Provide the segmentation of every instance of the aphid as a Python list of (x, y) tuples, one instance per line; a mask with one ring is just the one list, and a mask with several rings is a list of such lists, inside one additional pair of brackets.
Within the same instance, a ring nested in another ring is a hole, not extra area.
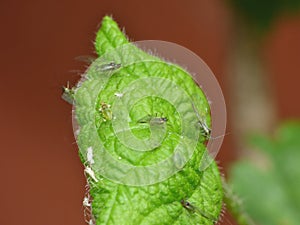
[(92, 147), (88, 147), (87, 152), (87, 161), (89, 165), (95, 164), (94, 163), (93, 155), (93, 151)]
[(95, 182), (98, 182), (98, 180), (95, 175), (93, 170), (88, 166), (86, 166), (85, 170), (84, 168), (85, 175), (87, 175), (92, 178)]
[(168, 120), (166, 117), (155, 117), (150, 120), (150, 124), (158, 124), (158, 125), (166, 123)]
[(185, 200), (182, 200), (180, 201), (182, 206), (188, 210), (191, 211), (195, 212), (193, 211), (195, 211), (195, 207), (189, 203), (189, 202)]
[(116, 92), (114, 95), (119, 98), (123, 97), (123, 95), (125, 94), (121, 93)]
[(74, 133), (76, 137), (79, 135), (80, 131), (80, 129), (77, 129), (77, 131), (76, 129)]
[(89, 192), (89, 185), (86, 185), (86, 191), (85, 196), (82, 203), (84, 208), (84, 217), (87, 224), (91, 224), (89, 222), (93, 219), (92, 210), (92, 206), (91, 202), (92, 203)]
[(94, 221), (91, 219), (90, 219), (88, 223), (88, 225), (95, 225)]
[(112, 62), (105, 64), (101, 65), (99, 69), (100, 69), (101, 73), (102, 72), (112, 71), (120, 68), (121, 66), (121, 64), (119, 63)]
[(104, 121), (111, 120), (112, 120), (112, 112), (110, 108), (111, 107), (110, 105), (103, 102), (102, 101), (99, 111), (102, 115)]
[(154, 125), (160, 125), (165, 123), (169, 120), (165, 117), (157, 117), (157, 113), (155, 117), (154, 117), (150, 115), (148, 115), (144, 117), (137, 121), (140, 123), (148, 123)]
[(197, 207), (193, 205), (189, 202), (185, 200), (181, 200), (180, 202), (183, 207), (190, 212), (206, 218), (207, 219), (211, 220), (215, 222), (217, 221), (217, 219), (213, 217), (213, 216), (206, 213), (201, 210)]
[(200, 116), (196, 108), (192, 102), (193, 109), (196, 114), (196, 115), (198, 119), (198, 123), (203, 131), (202, 133), (204, 133), (204, 136), (208, 139), (209, 139), (211, 134), (211, 130), (206, 123)]
[(91, 207), (90, 199), (88, 197), (84, 197), (83, 202), (83, 206), (86, 207)]
[(74, 88), (70, 88), (69, 83), (68, 81), (66, 87), (64, 85), (62, 88), (62, 93), (63, 91), (61, 98), (62, 96), (62, 99), (71, 104), (73, 104), (74, 100), (75, 91)]

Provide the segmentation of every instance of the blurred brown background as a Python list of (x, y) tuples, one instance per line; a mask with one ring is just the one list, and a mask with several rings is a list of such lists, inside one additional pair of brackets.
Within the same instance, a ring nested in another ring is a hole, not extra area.
[[(61, 88), (69, 80), (73, 85), (79, 77), (70, 70), (84, 70), (84, 64), (73, 59), (77, 56), (94, 54), (93, 40), (102, 17), (107, 14), (112, 15), (121, 27), (126, 27), (126, 33), (134, 40), (143, 40), (158, 39), (177, 43), (186, 47), (198, 54), (210, 67), (217, 77), (224, 92), (229, 117), (228, 132), (232, 131), (231, 102), (230, 86), (228, 82), (228, 62), (235, 35), (235, 18), (231, 9), (225, 1), (212, 0), (170, 1), (138, 1), (96, 0), (86, 1), (8, 1), (0, 1), (1, 45), (1, 137), (2, 143), (0, 165), (1, 180), (0, 195), (0, 225), (72, 225), (83, 225), (82, 199), (84, 194), (85, 180), (82, 167), (77, 154), (77, 147), (72, 133), (71, 114), (71, 107), (60, 98)], [(300, 74), (300, 15), (288, 16), (282, 15), (277, 21), (263, 41), (262, 56), (269, 78), (272, 93), (275, 97), (276, 120), (299, 117), (300, 113), (299, 94)], [(229, 133), (217, 158), (224, 174), (231, 164), (237, 157), (239, 151)], [(229, 218), (223, 220), (221, 224), (235, 223)]]

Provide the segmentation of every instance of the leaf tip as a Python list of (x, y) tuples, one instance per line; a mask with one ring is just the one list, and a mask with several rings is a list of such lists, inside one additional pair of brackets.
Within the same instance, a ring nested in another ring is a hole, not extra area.
[(96, 34), (95, 45), (95, 47), (96, 51), (99, 56), (110, 50), (122, 45), (126, 43), (128, 43), (128, 41), (126, 37), (120, 29), (117, 23), (113, 18), (112, 15), (107, 15), (103, 17), (100, 27)]

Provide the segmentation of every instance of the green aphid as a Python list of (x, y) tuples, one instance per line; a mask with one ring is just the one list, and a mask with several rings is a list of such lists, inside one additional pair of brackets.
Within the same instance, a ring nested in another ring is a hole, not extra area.
[(211, 215), (207, 213), (203, 212), (203, 210), (202, 210), (197, 207), (193, 205), (189, 202), (185, 200), (181, 200), (180, 202), (183, 207), (190, 213), (194, 213), (198, 215), (199, 216), (203, 217), (210, 220), (214, 222), (216, 222), (219, 220), (217, 219)]
[(102, 116), (104, 121), (112, 120), (112, 115), (111, 106), (109, 104), (102, 102), (99, 111), (100, 112)]
[(71, 104), (74, 104), (74, 100), (75, 90), (74, 86), (73, 88), (70, 88), (69, 83), (68, 81), (66, 87), (64, 85), (62, 88), (62, 93), (63, 91), (61, 98), (62, 96), (62, 99)]

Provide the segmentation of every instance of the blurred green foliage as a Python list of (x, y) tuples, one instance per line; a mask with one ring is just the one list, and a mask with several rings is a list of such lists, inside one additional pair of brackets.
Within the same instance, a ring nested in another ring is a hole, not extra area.
[(300, 0), (228, 0), (240, 16), (244, 17), (247, 22), (255, 29), (262, 32), (263, 31), (268, 30), (276, 18), (278, 16), (284, 13), (290, 13), (297, 12), (300, 8)]
[(299, 210), (300, 208), (300, 135), (300, 121), (298, 122), (291, 122), (283, 124), (277, 131), (275, 137), (272, 138), (256, 135), (251, 138), (251, 143), (258, 149), (262, 156), (250, 162), (246, 160), (240, 161), (233, 166), (230, 172), (229, 184), (233, 187), (233, 191), (242, 197), (243, 203), (246, 211), (257, 224), (268, 225), (294, 225), (299, 224), (300, 218)]

